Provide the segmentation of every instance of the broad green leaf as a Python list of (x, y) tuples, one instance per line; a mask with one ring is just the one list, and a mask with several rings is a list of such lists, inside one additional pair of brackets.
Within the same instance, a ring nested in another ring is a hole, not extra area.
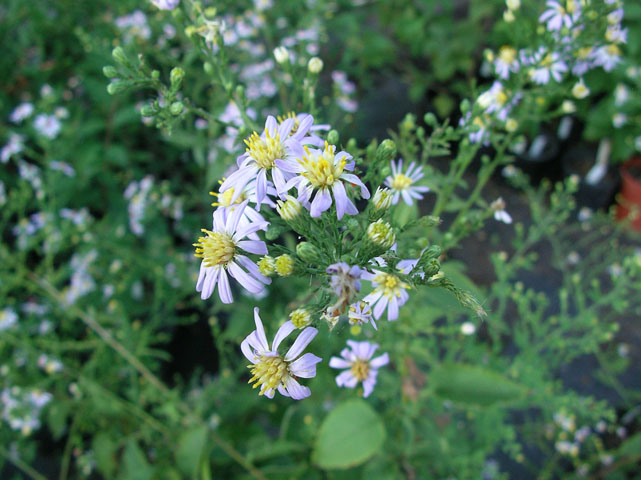
[(135, 440), (130, 438), (127, 442), (122, 460), (123, 464), (120, 478), (123, 480), (151, 480), (153, 473), (153, 469), (149, 464), (145, 456), (140, 447)]
[(626, 440), (619, 448), (619, 453), (623, 456), (633, 457), (637, 457), (641, 456), (641, 433), (637, 433)]
[(365, 402), (359, 399), (345, 402), (339, 405), (329, 413), (321, 426), (312, 455), (312, 460), (315, 464), (324, 469), (345, 469), (359, 465), (363, 463), (380, 450), (384, 442), (386, 434), (383, 423), (379, 415)]
[(403, 226), (412, 221), (417, 219), (419, 214), (418, 207), (416, 203), (415, 203), (410, 206), (407, 205), (402, 199), (395, 208), (394, 215), (394, 220), (398, 225)]
[(207, 437), (207, 427), (203, 425), (187, 431), (180, 436), (176, 453), (175, 452), (176, 463), (180, 470), (190, 478), (195, 478)]
[(477, 366), (461, 364), (443, 364), (431, 373), (431, 382), (434, 393), (441, 398), (461, 403), (484, 406), (517, 400), (523, 397), (527, 391), (525, 387), (493, 371)]
[(117, 446), (114, 440), (110, 438), (109, 434), (102, 432), (98, 432), (92, 441), (92, 448), (95, 453), (96, 461), (98, 469), (103, 475), (106, 478), (113, 478), (116, 468), (116, 462), (115, 455)]

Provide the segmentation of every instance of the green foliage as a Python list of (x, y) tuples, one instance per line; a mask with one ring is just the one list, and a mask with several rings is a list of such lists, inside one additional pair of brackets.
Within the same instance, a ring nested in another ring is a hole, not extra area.
[(350, 400), (336, 406), (324, 420), (320, 427), (312, 455), (312, 461), (323, 469), (347, 469), (361, 464), (381, 450), (386, 436), (384, 424), (379, 415), (366, 403), (361, 400)]

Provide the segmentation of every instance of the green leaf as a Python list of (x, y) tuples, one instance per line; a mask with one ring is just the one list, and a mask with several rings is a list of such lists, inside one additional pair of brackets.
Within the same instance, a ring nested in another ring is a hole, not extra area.
[(60, 439), (66, 430), (67, 418), (69, 413), (69, 409), (66, 403), (61, 402), (52, 404), (48, 411), (48, 426), (53, 436), (56, 440)]
[(176, 463), (179, 469), (190, 478), (196, 478), (197, 473), (200, 461), (207, 437), (207, 427), (203, 425), (187, 431), (180, 436), (176, 453)]
[(115, 454), (117, 446), (107, 433), (101, 432), (96, 434), (92, 441), (92, 448), (95, 453), (96, 461), (98, 469), (104, 476), (106, 478), (114, 478), (114, 474), (116, 469), (116, 463)]
[(123, 480), (150, 480), (153, 474), (153, 470), (141, 449), (135, 440), (130, 438), (127, 443), (122, 460), (123, 464), (123, 471), (120, 477)]
[(481, 367), (462, 364), (444, 364), (434, 370), (431, 375), (431, 383), (435, 394), (442, 398), (456, 402), (474, 405), (487, 406), (497, 403), (503, 403), (517, 400), (523, 397), (527, 391), (525, 387), (512, 381), (493, 371)]
[(620, 455), (628, 457), (637, 457), (641, 456), (641, 433), (638, 433), (628, 438), (619, 448)]
[(362, 464), (381, 449), (386, 435), (383, 423), (379, 415), (365, 402), (359, 399), (347, 401), (334, 408), (325, 419), (320, 428), (318, 436), (312, 455), (312, 460), (315, 464), (324, 469), (345, 469)]

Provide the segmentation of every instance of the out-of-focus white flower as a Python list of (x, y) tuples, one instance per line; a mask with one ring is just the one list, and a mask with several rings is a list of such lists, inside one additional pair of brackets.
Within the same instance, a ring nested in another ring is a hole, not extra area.
[(318, 57), (313, 57), (309, 60), (308, 65), (308, 71), (313, 74), (317, 74), (321, 72), (323, 68), (323, 61)]
[(572, 94), (575, 98), (579, 99), (583, 99), (587, 97), (590, 93), (589, 89), (585, 84), (582, 78), (573, 86), (572, 90)]
[(12, 156), (22, 151), (24, 144), (24, 137), (18, 134), (10, 133), (8, 143), (1, 148), (0, 153), (0, 162), (7, 163)]
[(276, 390), (284, 396), (299, 400), (309, 397), (311, 393), (310, 389), (300, 384), (297, 378), (312, 378), (316, 376), (316, 366), (322, 359), (311, 353), (301, 354), (317, 334), (317, 329), (310, 327), (304, 328), (283, 358), (279, 353), (278, 348), (282, 341), (296, 328), (292, 322), (288, 321), (279, 328), (270, 347), (267, 341), (262, 321), (259, 315), (259, 308), (254, 308), (255, 330), (241, 342), (241, 349), (246, 358), (252, 363), (250, 367), (252, 376), (249, 383), (255, 382), (254, 388), (261, 386), (259, 394), (272, 399)]
[(616, 128), (620, 128), (627, 123), (627, 115), (623, 114), (625, 113), (615, 113), (612, 118), (612, 122), (614, 127)]
[(61, 128), (61, 123), (55, 115), (40, 114), (35, 117), (34, 122), (34, 127), (38, 132), (40, 134), (50, 139), (54, 139), (58, 134)]
[(546, 23), (546, 26), (549, 31), (559, 31), (564, 27), (570, 29), (580, 17), (581, 11), (581, 3), (577, 0), (567, 0), (563, 1), (549, 0), (546, 3), (547, 9), (539, 18), (539, 22)]
[(289, 63), (290, 61), (290, 54), (287, 48), (283, 46), (279, 46), (274, 49), (273, 53), (277, 63), (282, 64)]
[(621, 106), (627, 102), (629, 98), (629, 89), (623, 84), (618, 84), (615, 90), (615, 102), (616, 106)]
[(181, 0), (150, 0), (153, 5), (162, 10), (172, 10), (176, 8), (179, 4)]
[(530, 72), (531, 80), (540, 85), (548, 84), (551, 78), (558, 82), (562, 80), (563, 73), (567, 72), (568, 68), (566, 64), (557, 52), (546, 52), (543, 46), (535, 55), (535, 64)]
[(494, 212), (494, 216), (495, 220), (508, 224), (512, 224), (512, 218), (509, 213), (505, 209), (506, 205), (502, 198), (500, 197), (492, 203), (490, 207)]
[(16, 325), (18, 319), (18, 315), (10, 308), (5, 308), (2, 310), (0, 310), (0, 331), (6, 330)]
[(14, 109), (9, 116), (9, 120), (14, 123), (21, 123), (25, 119), (29, 117), (33, 113), (34, 109), (33, 104), (28, 102), (24, 102)]
[(464, 322), (461, 326), (461, 332), (465, 335), (467, 336), (472, 335), (476, 332), (476, 326), (471, 322)]
[(346, 348), (341, 351), (341, 357), (331, 357), (329, 364), (330, 368), (346, 369), (336, 377), (336, 382), (339, 387), (355, 388), (359, 382), (363, 384), (363, 397), (367, 397), (372, 393), (377, 381), (378, 370), (389, 363), (389, 355), (385, 353), (375, 358), (372, 358), (378, 348), (377, 344), (370, 343), (366, 341), (359, 342), (348, 340), (347, 344), (349, 348)]

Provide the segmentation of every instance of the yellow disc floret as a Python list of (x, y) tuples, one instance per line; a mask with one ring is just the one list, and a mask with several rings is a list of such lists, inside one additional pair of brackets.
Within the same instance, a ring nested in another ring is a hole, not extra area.
[(335, 146), (330, 145), (325, 141), (325, 147), (323, 151), (320, 155), (312, 154), (306, 146), (305, 148), (306, 154), (302, 158), (298, 160), (305, 170), (300, 174), (304, 177), (307, 178), (314, 188), (329, 188), (337, 181), (342, 174), (346, 164), (345, 158), (336, 164), (335, 159)]
[[(217, 207), (228, 207), (232, 205), (240, 204), (247, 199), (245, 192), (242, 192), (234, 202), (233, 197), (235, 189), (232, 187), (225, 191), (221, 193), (215, 192), (209, 192), (209, 194), (217, 198), (217, 202), (212, 203), (211, 205)], [(222, 185), (225, 179), (224, 176), (218, 183)]]
[(395, 190), (404, 190), (410, 186), (414, 182), (411, 178), (407, 176), (402, 173), (398, 173), (393, 177), (392, 182), (392, 188)]
[(276, 266), (274, 258), (270, 256), (266, 255), (259, 260), (257, 264), (259, 270), (262, 275), (269, 276), (276, 272)]
[(255, 382), (253, 388), (261, 387), (259, 395), (262, 395), (269, 390), (276, 389), (283, 381), (287, 377), (288, 373), (287, 363), (278, 356), (261, 356), (259, 361), (256, 364), (247, 366), (251, 369), (252, 376), (248, 382), (249, 383)]
[(374, 278), (374, 282), (378, 284), (376, 290), (381, 291), (388, 299), (401, 296), (402, 289), (409, 289), (410, 287), (407, 283), (403, 282), (400, 278), (392, 274), (386, 273), (381, 273)]
[(281, 116), (277, 116), (277, 120), (279, 124), (282, 124), (285, 120), (290, 119), (290, 118), (294, 120), (294, 124), (290, 132), (290, 136), (295, 134), (297, 132), (300, 125), (300, 121), (298, 120), (296, 114), (291, 111), (286, 114), (287, 115)]
[(254, 159), (260, 168), (265, 169), (270, 169), (274, 167), (276, 159), (282, 159), (285, 154), (284, 147), (277, 133), (275, 137), (271, 137), (269, 131), (265, 129), (265, 138), (263, 138), (255, 132), (247, 139), (243, 140), (247, 146), (246, 152)]
[(207, 235), (199, 238), (197, 243), (193, 245), (196, 247), (196, 256), (203, 259), (203, 262), (206, 267), (211, 267), (219, 265), (225, 266), (234, 258), (236, 246), (230, 235), (224, 233), (212, 232), (205, 229), (201, 230)]
[(352, 374), (358, 381), (362, 381), (366, 379), (368, 375), (369, 371), (369, 365), (367, 361), (359, 359), (353, 362), (350, 369)]
[(292, 257), (288, 254), (284, 254), (278, 257), (277, 256), (275, 263), (276, 271), (279, 275), (284, 277), (288, 276), (292, 274), (294, 269), (294, 261)]
[(306, 309), (299, 308), (290, 313), (290, 319), (295, 327), (299, 329), (303, 328), (309, 325), (313, 321), (310, 314)]

